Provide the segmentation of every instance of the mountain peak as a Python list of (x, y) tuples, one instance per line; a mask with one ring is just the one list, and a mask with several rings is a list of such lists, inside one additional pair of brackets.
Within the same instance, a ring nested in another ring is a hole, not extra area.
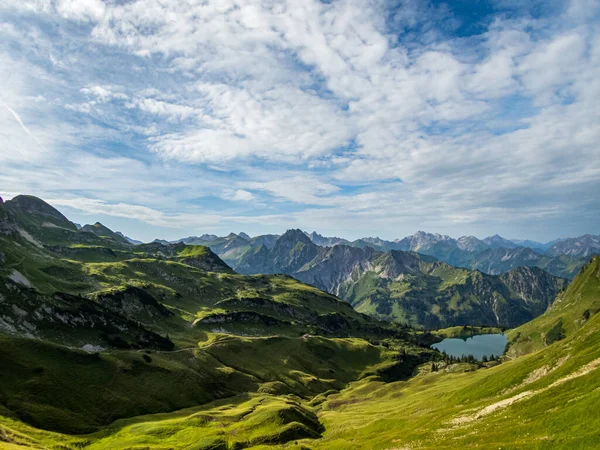
[(499, 247), (508, 248), (516, 248), (520, 246), (509, 240), (497, 234), (487, 237), (481, 241), (493, 248), (501, 248)]
[(95, 234), (97, 236), (104, 238), (109, 238), (117, 242), (123, 243), (130, 244), (129, 240), (125, 237), (119, 234), (114, 232), (110, 229), (99, 222), (96, 222), (92, 225), (85, 225), (78, 230), (81, 232), (86, 232)]
[(279, 241), (297, 241), (302, 242), (308, 244), (312, 243), (311, 239), (300, 229), (288, 229), (279, 239)]
[(25, 213), (46, 216), (62, 222), (66, 222), (70, 223), (66, 217), (56, 209), (41, 199), (34, 196), (26, 195), (19, 195), (8, 201), (7, 200), (6, 205), (14, 209), (20, 210)]

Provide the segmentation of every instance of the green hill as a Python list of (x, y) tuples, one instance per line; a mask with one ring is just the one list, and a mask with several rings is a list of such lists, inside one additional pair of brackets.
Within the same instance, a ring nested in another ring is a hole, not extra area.
[(572, 335), (580, 329), (596, 314), (600, 311), (600, 257), (596, 256), (585, 265), (575, 279), (569, 286), (567, 290), (558, 296), (547, 313), (513, 330), (508, 334), (510, 341), (509, 355), (515, 356), (537, 350)]
[[(600, 418), (596, 406), (600, 398), (600, 314), (590, 314), (588, 319), (566, 332), (566, 337), (527, 355), (497, 363), (488, 363), (473, 372), (474, 367), (438, 361), (434, 372), (430, 363), (421, 366), (416, 376), (398, 381), (384, 381), (387, 362), (363, 371), (341, 391), (336, 386), (315, 396), (305, 392), (302, 396), (290, 395), (288, 389), (294, 378), (287, 377), (265, 383), (254, 394), (242, 394), (170, 413), (147, 415), (117, 421), (95, 433), (79, 436), (42, 431), (24, 423), (7, 412), (0, 421), (4, 448), (179, 449), (251, 448), (256, 449), (347, 449), (351, 448), (398, 449), (504, 448), (509, 449), (591, 449), (600, 446)], [(197, 352), (223, 355), (224, 363), (248, 367), (237, 383), (241, 386), (258, 378), (273, 380), (281, 374), (281, 368), (289, 364), (291, 375), (302, 365), (301, 385), (311, 386), (309, 372), (316, 371), (320, 377), (346, 364), (348, 352), (362, 355), (343, 373), (330, 378), (349, 381), (367, 364), (376, 362), (384, 348), (362, 344), (359, 340), (294, 340), (295, 347), (289, 347), (285, 338), (256, 339), (223, 337), (199, 346)], [(564, 319), (576, 318), (594, 302), (600, 285), (600, 261), (597, 257), (581, 271), (571, 289), (564, 293), (560, 308)], [(558, 305), (528, 325), (532, 328), (558, 313)], [(160, 355), (151, 354), (158, 364), (165, 365)], [(156, 391), (151, 398), (164, 394)], [(312, 359), (316, 366), (306, 365)], [(173, 391), (163, 393), (175, 397)]]
[[(600, 447), (600, 418), (596, 406), (600, 398), (600, 258), (594, 258), (543, 315), (509, 332), (509, 352), (500, 362), (458, 363), (428, 348), (437, 336), (381, 322), (360, 313), (336, 297), (284, 275), (238, 275), (206, 247), (154, 243), (132, 247), (86, 232), (100, 241), (81, 243), (77, 231), (52, 236), (44, 235), (44, 217), (67, 222), (38, 202), (26, 199), (35, 209), (17, 212), (0, 204), (0, 449), (224, 449), (447, 449), (462, 448), (583, 449)], [(400, 253), (377, 263), (397, 283), (410, 276), (429, 275), (417, 284), (425, 292), (439, 292), (440, 284), (451, 290), (461, 286), (478, 286), (472, 278), (480, 274)], [(527, 272), (491, 279), (526, 294), (544, 287), (530, 283)], [(296, 264), (292, 254), (282, 260)]]
[[(397, 347), (416, 355), (405, 367), (410, 374), (416, 362), (427, 360), (433, 354), (412, 344), (419, 340), (411, 331), (377, 321), (359, 313), (338, 298), (284, 275), (237, 275), (206, 246), (156, 243), (133, 246), (115, 239), (111, 230), (97, 224), (92, 232), (74, 230), (59, 212), (40, 200), (27, 197), (26, 204), (36, 207), (16, 211), (12, 205), (0, 205), (0, 343), (1, 412), (41, 428), (73, 433), (91, 432), (120, 418), (175, 410), (250, 392), (281, 393), (309, 398), (332, 389), (340, 390), (370, 367), (389, 364), (394, 352), (365, 340), (392, 339)], [(59, 234), (45, 234), (46, 216), (66, 224)], [(81, 243), (81, 235), (90, 235), (93, 243)]]

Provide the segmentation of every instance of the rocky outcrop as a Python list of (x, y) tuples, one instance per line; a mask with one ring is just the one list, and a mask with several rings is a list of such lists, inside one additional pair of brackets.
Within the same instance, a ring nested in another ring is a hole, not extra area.
[(546, 311), (560, 292), (568, 286), (568, 280), (552, 276), (548, 272), (536, 267), (521, 267), (501, 275), (500, 279), (508, 286), (511, 291), (519, 296), (532, 312), (534, 318)]
[[(138, 349), (147, 348), (165, 350), (171, 350), (174, 346), (170, 340), (146, 328), (139, 322), (139, 318), (127, 317), (127, 307), (121, 303), (118, 308), (115, 302), (111, 305), (102, 305), (83, 297), (64, 293), (56, 293), (52, 295), (41, 294), (34, 289), (25, 287), (6, 280), (0, 290), (0, 330), (5, 333), (31, 338), (41, 338), (60, 343), (66, 336), (70, 336), (66, 344), (82, 346), (86, 344), (125, 349), (129, 348)], [(79, 342), (75, 342), (76, 337), (80, 335)]]

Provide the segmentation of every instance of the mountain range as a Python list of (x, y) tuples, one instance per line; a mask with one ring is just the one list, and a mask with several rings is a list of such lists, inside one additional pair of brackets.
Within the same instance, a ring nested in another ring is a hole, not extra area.
[[(262, 245), (249, 249), (237, 260), (228, 262), (239, 273), (283, 273), (343, 298), (359, 311), (379, 318), (432, 328), (469, 324), (476, 320), (481, 324), (511, 327), (523, 323), (544, 312), (553, 299), (567, 284), (567, 280), (552, 275), (536, 267), (519, 267), (498, 276), (452, 266), (433, 257), (410, 251), (392, 250), (384, 253), (367, 246), (362, 248), (339, 244), (331, 247), (318, 246), (302, 230), (289, 230), (278, 239), (272, 249)], [(235, 239), (229, 236), (229, 242), (234, 243)]]
[[(403, 250), (378, 251), (370, 246), (320, 246), (298, 229), (277, 237), (262, 238), (258, 245), (249, 245), (239, 262), (263, 264), (279, 272), (292, 271), (295, 278), (280, 274), (240, 275), (205, 245), (157, 242), (137, 245), (99, 223), (79, 227), (41, 199), (22, 195), (0, 206), (0, 449), (176, 449), (180, 450), (394, 448), (596, 448), (600, 418), (596, 413), (600, 360), (600, 257), (590, 258), (570, 284), (536, 267), (520, 267), (498, 276), (452, 266), (429, 255)], [(493, 323), (522, 324), (508, 332), (508, 349), (504, 357), (490, 362), (451, 358), (430, 348), (438, 340), (500, 330), (473, 327)], [(457, 324), (462, 326), (427, 332), (380, 320), (381, 316), (433, 327), (439, 324)], [(253, 240), (238, 234), (221, 238), (222, 251), (235, 255), (237, 242)], [(317, 283), (334, 290), (370, 315), (365, 315), (337, 297), (316, 288)]]
[[(530, 241), (509, 240), (497, 235), (491, 236), (481, 240), (473, 236), (465, 236), (455, 239), (445, 235), (428, 233), (420, 231), (413, 235), (392, 241), (369, 237), (351, 241), (337, 237), (325, 237), (315, 232), (303, 232), (314, 245), (328, 247), (339, 245), (361, 248), (369, 247), (382, 252), (388, 252), (394, 250), (409, 251), (431, 256), (439, 260), (455, 266), (479, 270), (490, 275), (499, 275), (518, 267), (524, 266), (541, 268), (556, 276), (572, 279), (588, 258), (594, 254), (600, 254), (600, 236), (586, 235), (577, 238), (558, 240), (546, 243)], [(272, 249), (280, 235), (261, 235), (251, 238), (245, 233), (231, 233), (227, 236), (205, 235), (180, 239), (172, 242), (207, 245), (233, 267), (240, 267), (242, 272), (256, 272), (257, 267), (249, 267), (247, 261), (250, 256), (261, 252), (260, 246), (264, 245), (268, 249)]]
[[(298, 230), (289, 230), (282, 235), (264, 235), (251, 238), (245, 233), (231, 233), (224, 237), (209, 235), (185, 238), (174, 242), (201, 243), (209, 247), (237, 272), (245, 274), (276, 273), (287, 274), (346, 300), (357, 310), (382, 319), (431, 328), (468, 324), (476, 317), (480, 322), (490, 325), (511, 327), (532, 319), (543, 312), (585, 262), (587, 258), (560, 254), (549, 256), (497, 235), (480, 240), (470, 235), (455, 239), (448, 236), (423, 232), (395, 241), (387, 241), (377, 238), (364, 238), (351, 242), (339, 237), (325, 237), (315, 232), (309, 233)], [(589, 254), (596, 251), (595, 241), (587, 235), (568, 243), (578, 249), (571, 254)], [(561, 242), (533, 243), (540, 248), (545, 245), (549, 251)], [(523, 286), (536, 288), (523, 293)]]
[[(59, 212), (41, 200), (31, 196), (19, 196), (2, 205), (7, 218), (4, 226), (16, 230), (24, 245), (33, 245), (37, 252), (49, 252), (60, 260), (43, 269), (44, 277), (36, 267), (33, 276), (39, 283), (31, 282), (27, 274), (18, 274), (32, 286), (48, 282), (48, 275), (65, 271), (65, 261), (80, 261), (85, 266), (72, 266), (68, 277), (83, 285), (105, 287), (106, 281), (91, 283), (86, 274), (92, 269), (84, 264), (119, 264), (109, 268), (115, 278), (133, 280), (121, 260), (137, 267), (148, 265), (145, 259), (157, 259), (156, 265), (175, 262), (213, 273), (239, 273), (244, 275), (285, 274), (345, 300), (356, 310), (381, 320), (428, 328), (473, 324), (510, 327), (521, 324), (543, 313), (557, 295), (569, 282), (538, 268), (525, 266), (511, 267), (514, 260), (503, 261), (507, 270), (499, 276), (453, 266), (425, 253), (432, 250), (458, 246), (469, 248), (480, 244), (468, 238), (454, 240), (446, 236), (418, 233), (393, 244), (409, 250), (378, 251), (373, 246), (383, 247), (382, 241), (371, 240), (369, 245), (346, 245), (338, 238), (324, 238), (315, 233), (308, 234), (298, 230), (289, 230), (281, 236), (265, 235), (252, 238), (245, 234), (232, 233), (222, 238), (211, 235), (187, 238), (175, 243), (157, 240), (149, 244), (132, 244), (128, 238), (98, 223), (78, 227)], [(510, 249), (500, 247), (484, 250), (480, 255), (502, 252), (533, 252), (521, 247)], [(501, 237), (492, 237), (486, 245), (502, 245)], [(479, 259), (478, 265), (490, 267), (489, 257)], [(319, 245), (314, 242), (338, 242), (332, 246)], [(173, 286), (161, 287), (163, 296)], [(109, 270), (103, 266), (94, 270)], [(200, 320), (213, 320), (205, 317)]]

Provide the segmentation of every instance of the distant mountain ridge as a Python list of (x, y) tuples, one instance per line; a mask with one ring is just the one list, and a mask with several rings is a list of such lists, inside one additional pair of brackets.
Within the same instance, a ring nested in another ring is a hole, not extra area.
[[(404, 250), (378, 251), (371, 246), (357, 247), (347, 245), (319, 246), (303, 230), (293, 229), (283, 234), (271, 249), (263, 245), (251, 247), (238, 260), (228, 262), (236, 272), (247, 274), (283, 273), (343, 298), (359, 311), (386, 320), (391, 320), (433, 328), (469, 324), (475, 320), (490, 325), (513, 327), (531, 319), (544, 312), (553, 299), (567, 284), (567, 280), (552, 275), (539, 268), (520, 267), (498, 276), (452, 266), (431, 256)], [(441, 244), (428, 236), (421, 235), (397, 246), (406, 247), (432, 248)], [(442, 246), (451, 241), (449, 237), (441, 237)], [(236, 239), (229, 236), (230, 243)]]
[[(320, 247), (346, 246), (357, 248), (370, 248), (384, 253), (394, 250), (409, 251), (432, 256), (451, 265), (480, 270), (487, 274), (498, 275), (518, 267), (539, 267), (556, 276), (572, 279), (591, 254), (600, 253), (600, 237), (588, 235), (577, 238), (552, 241), (546, 244), (532, 241), (512, 241), (496, 235), (481, 240), (473, 236), (465, 236), (455, 239), (450, 236), (419, 231), (413, 235), (392, 241), (370, 237), (349, 241), (343, 238), (323, 236), (314, 231), (310, 233), (297, 229), (314, 244)], [(249, 238), (231, 232), (228, 236), (204, 235), (200, 237), (188, 237), (173, 242), (207, 245), (230, 265), (246, 272), (260, 268), (266, 270), (265, 262), (266, 252), (259, 247), (264, 246), (268, 250), (273, 249), (281, 235), (261, 235)]]

